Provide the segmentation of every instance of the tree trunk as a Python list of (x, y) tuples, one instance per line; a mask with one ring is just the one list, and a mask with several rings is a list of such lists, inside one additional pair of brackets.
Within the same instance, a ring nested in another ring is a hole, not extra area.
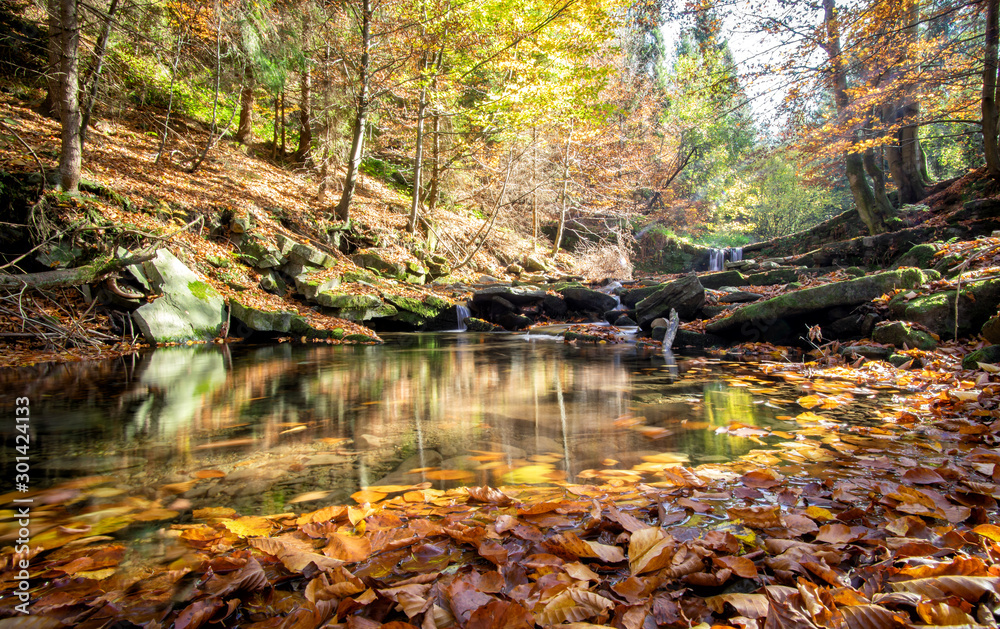
[(280, 122), (281, 124), (281, 157), (283, 161), (287, 153), (286, 134), (286, 121), (285, 98), (285, 88), (283, 85), (282, 89), (280, 102), (281, 108)]
[(244, 84), (241, 91), (240, 102), (240, 112), (237, 132), (234, 139), (239, 143), (245, 145), (250, 145), (253, 141), (253, 118), (254, 96), (254, 76), (252, 68), (248, 63), (244, 71)]
[[(300, 100), (299, 117), (300, 129), (298, 146), (294, 156), (294, 161), (307, 163), (311, 159), (312, 137), (312, 81), (310, 61), (307, 56), (303, 61), (300, 71)], [(311, 20), (308, 6), (303, 6), (302, 39), (303, 47), (308, 47), (311, 39)]]
[(40, 113), (57, 120), (61, 119), (61, 57), (63, 45), (63, 40), (61, 16), (62, 12), (60, 0), (47, 0), (46, 8), (48, 29), (46, 79), (47, 91), (45, 98), (39, 106)]
[(301, 95), (299, 120), (300, 126), (299, 142), (294, 157), (295, 161), (307, 162), (311, 159), (312, 133), (311, 120), (312, 116), (311, 101), (311, 71), (307, 66), (300, 74), (300, 91)]
[(275, 160), (277, 156), (279, 129), (279, 94), (274, 94), (274, 111), (272, 137), (272, 144), (271, 159)]
[(532, 239), (532, 252), (536, 251), (538, 236), (539, 221), (537, 203), (537, 163), (538, 155), (537, 132), (537, 125), (532, 125), (532, 151), (531, 192)]
[(360, 63), (358, 69), (359, 77), (359, 90), (356, 102), (356, 111), (355, 122), (352, 137), (352, 144), (346, 170), (344, 187), (341, 199), (336, 208), (336, 215), (339, 220), (347, 222), (350, 217), (349, 211), (357, 181), (359, 169), (363, 154), (365, 129), (370, 105), (369, 98), (369, 76), (372, 10), (371, 5), (371, 0), (362, 0), (361, 53)]
[(441, 159), (440, 133), (441, 119), (440, 112), (435, 110), (433, 114), (433, 124), (434, 132), (432, 145), (433, 151), (433, 157), (430, 183), (426, 195), (426, 202), (429, 214), (435, 210), (440, 195)]
[(996, 102), (998, 62), (997, 56), (1000, 31), (998, 16), (1000, 12), (1000, 0), (987, 0), (984, 62), (982, 96), (982, 119), (983, 141), (986, 165), (990, 175), (995, 181), (1000, 181), (1000, 151), (998, 151), (997, 102)]
[(863, 160), (865, 169), (872, 180), (875, 200), (884, 213), (892, 213), (893, 207), (885, 191), (885, 175), (879, 164), (873, 148), (868, 148), (864, 154)]
[(564, 153), (563, 185), (559, 223), (551, 255), (555, 256), (559, 250), (564, 231), (565, 221), (568, 199), (569, 169), (570, 150), (573, 128), (571, 127), (567, 135), (566, 143)]
[[(899, 151), (898, 172), (893, 172), (893, 178), (899, 192), (899, 204), (910, 204), (920, 202), (926, 195), (920, 165), (920, 149), (917, 124), (920, 111), (919, 102), (908, 92), (896, 102), (891, 123), (903, 122), (903, 126), (895, 133), (896, 139), (894, 149)], [(906, 0), (907, 4), (905, 18), (904, 34), (905, 58), (912, 61), (915, 55), (914, 49), (917, 43), (919, 17), (919, 6), (916, 0)]]
[[(423, 186), (422, 180), (424, 121), (427, 104), (427, 86), (425, 82), (421, 87), (419, 94), (414, 162), (413, 167), (414, 172), (411, 208), (407, 226), (407, 231), (411, 234), (415, 233)], [(428, 56), (425, 51), (422, 65), (424, 74), (428, 67)]]
[[(844, 153), (845, 168), (848, 181), (858, 213), (872, 235), (886, 231), (884, 211), (878, 205), (865, 175), (863, 157), (854, 151), (857, 140), (856, 131), (851, 131), (853, 138), (850, 146)], [(847, 88), (847, 72), (841, 52), (839, 36), (839, 24), (836, 13), (835, 0), (823, 0), (824, 16), (827, 38), (824, 48), (829, 58), (834, 95), (838, 113), (846, 120), (850, 103)]]
[(63, 38), (61, 66), (62, 73), (61, 80), (62, 142), (59, 167), (62, 190), (68, 193), (77, 193), (81, 174), (82, 150), (80, 140), (80, 126), (81, 116), (78, 95), (78, 59), (79, 39), (78, 8), (76, 0), (61, 0), (61, 17)]
[(317, 196), (317, 200), (321, 203), (325, 203), (327, 190), (329, 186), (329, 168), (332, 140), (331, 141), (332, 125), (330, 113), (330, 83), (329, 78), (330, 48), (328, 44), (324, 54), (323, 72), (321, 76), (322, 110), (321, 114), (322, 120), (322, 139), (320, 173), (320, 181)]
[(112, 0), (108, 10), (107, 16), (95, 48), (94, 55), (95, 59), (89, 82), (89, 93), (87, 102), (82, 115), (80, 134), (81, 147), (85, 144), (87, 131), (90, 121), (93, 108), (96, 102), (101, 76), (113, 19), (118, 6), (119, 0)]

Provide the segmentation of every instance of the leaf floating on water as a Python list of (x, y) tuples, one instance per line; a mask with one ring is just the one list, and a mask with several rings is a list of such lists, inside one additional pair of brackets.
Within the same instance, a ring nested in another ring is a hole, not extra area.
[(208, 520), (217, 519), (230, 519), (235, 517), (237, 513), (236, 510), (228, 507), (209, 507), (194, 510), (193, 515), (194, 519), (204, 519)]
[(373, 491), (368, 489), (364, 489), (353, 493), (350, 497), (359, 504), (374, 503), (386, 498), (388, 494), (377, 491)]
[(287, 504), (295, 504), (303, 502), (310, 502), (323, 499), (330, 495), (331, 491), (314, 491), (300, 494), (287, 501)]
[(227, 475), (222, 471), (212, 469), (214, 470), (203, 470), (194, 472), (190, 475), (195, 478), (200, 479), (223, 478)]
[(944, 483), (945, 479), (937, 472), (929, 468), (914, 468), (906, 471), (902, 477), (905, 482), (912, 484), (933, 484)]
[(506, 506), (512, 504), (513, 500), (508, 496), (499, 490), (492, 487), (484, 486), (486, 487), (472, 487), (468, 488), (468, 495), (472, 501), (484, 503), (493, 504), (500, 506)]
[(250, 537), (267, 536), (274, 530), (274, 526), (272, 522), (266, 518), (258, 516), (246, 516), (237, 519), (223, 521), (222, 525), (227, 529), (240, 537)]
[(424, 476), (430, 480), (451, 481), (461, 481), (465, 482), (472, 481), (475, 477), (474, 473), (464, 470), (452, 470), (440, 469), (426, 472)]

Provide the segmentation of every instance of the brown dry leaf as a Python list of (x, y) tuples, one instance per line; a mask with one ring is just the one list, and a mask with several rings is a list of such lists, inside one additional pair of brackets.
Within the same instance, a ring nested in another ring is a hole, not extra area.
[(782, 521), (780, 507), (750, 506), (752, 507), (733, 507), (727, 509), (727, 514), (730, 519), (736, 520), (740, 520), (750, 527), (759, 529), (768, 528), (775, 528), (784, 526)]
[(895, 592), (913, 592), (932, 600), (943, 600), (950, 596), (957, 596), (973, 603), (978, 601), (987, 592), (996, 592), (1000, 577), (939, 576), (935, 577), (896, 582), (890, 584)]
[(757, 578), (757, 569), (754, 563), (750, 560), (744, 557), (728, 555), (713, 557), (713, 563), (717, 566), (729, 569), (738, 576), (744, 578)]
[(468, 621), (465, 625), (466, 629), (532, 629), (536, 626), (534, 616), (520, 604), (505, 601), (495, 600), (473, 611)]
[(472, 480), (476, 477), (473, 472), (462, 470), (435, 470), (424, 473), (424, 477), (431, 480), (450, 481), (458, 481), (467, 482)]
[(762, 594), (731, 593), (707, 597), (704, 602), (715, 613), (720, 614), (724, 613), (724, 605), (729, 604), (736, 610), (739, 615), (749, 618), (763, 618), (767, 616), (768, 604), (766, 595)]
[(743, 485), (749, 487), (767, 489), (781, 485), (786, 478), (773, 470), (764, 470), (753, 470), (746, 473), (740, 480)]
[(154, 508), (139, 513), (132, 516), (132, 520), (139, 522), (148, 522), (172, 519), (180, 515), (178, 511), (160, 508)]
[(906, 471), (901, 478), (906, 482), (912, 484), (933, 484), (944, 483), (945, 479), (937, 472), (929, 468), (915, 468)]
[(660, 529), (656, 527), (650, 527), (636, 532), (631, 535), (628, 552), (629, 565), (632, 576), (661, 569), (669, 564), (675, 542)]
[(247, 540), (249, 545), (275, 557), (284, 564), (287, 569), (295, 573), (301, 573), (309, 564), (313, 564), (321, 570), (331, 570), (340, 566), (343, 562), (317, 553), (304, 551), (299, 544), (276, 538), (252, 538)]
[(240, 537), (256, 537), (269, 535), (274, 529), (274, 524), (271, 520), (257, 516), (246, 516), (233, 520), (225, 520), (221, 524), (230, 531)]
[(555, 536), (552, 541), (565, 551), (579, 558), (597, 558), (608, 563), (615, 563), (624, 561), (625, 557), (621, 547), (582, 540), (571, 531), (563, 534)]
[(327, 556), (348, 563), (356, 563), (367, 559), (371, 553), (371, 545), (368, 538), (339, 533), (334, 533), (329, 538), (327, 546), (321, 551)]
[(500, 506), (506, 506), (512, 504), (512, 499), (501, 491), (495, 488), (487, 486), (481, 487), (472, 487), (468, 488), (468, 493), (471, 500), (484, 503), (493, 504)]
[(917, 612), (923, 621), (929, 625), (946, 626), (962, 625), (963, 626), (974, 626), (977, 624), (974, 618), (960, 609), (941, 601), (932, 602), (926, 601), (922, 601), (917, 606)]
[(364, 519), (377, 512), (379, 510), (367, 504), (363, 504), (358, 507), (348, 507), (347, 510), (348, 519), (353, 526), (357, 526), (359, 522), (363, 521)]
[(571, 588), (561, 593), (549, 601), (536, 617), (538, 623), (544, 625), (554, 625), (569, 622), (577, 622), (592, 618), (601, 614), (613, 607), (613, 603), (608, 599), (590, 591)]

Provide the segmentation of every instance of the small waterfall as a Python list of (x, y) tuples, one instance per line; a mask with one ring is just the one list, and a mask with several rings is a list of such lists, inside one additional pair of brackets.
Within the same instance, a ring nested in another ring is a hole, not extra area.
[(457, 331), (462, 332), (466, 331), (467, 327), (464, 320), (469, 317), (471, 313), (467, 306), (460, 304), (456, 304), (457, 327)]
[(719, 249), (713, 248), (709, 250), (709, 266), (708, 270), (713, 272), (723, 270), (726, 253), (726, 249)]
[(743, 247), (733, 247), (728, 250), (730, 254), (729, 259), (734, 262), (742, 261), (743, 257)]

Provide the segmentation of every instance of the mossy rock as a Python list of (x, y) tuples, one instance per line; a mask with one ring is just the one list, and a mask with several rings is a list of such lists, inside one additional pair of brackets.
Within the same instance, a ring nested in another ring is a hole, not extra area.
[(206, 256), (206, 260), (213, 266), (217, 268), (228, 268), (230, 265), (230, 260), (225, 257), (211, 254)]
[[(229, 301), (231, 316), (246, 326), (250, 331), (263, 332), (288, 333), (292, 331), (292, 320), (298, 314), (290, 311), (265, 311), (245, 305), (232, 297)], [(249, 335), (241, 332), (241, 336)], [(233, 331), (238, 330), (234, 326)]]
[(1000, 364), (1000, 345), (991, 345), (975, 351), (963, 358), (962, 367), (966, 369), (976, 369), (979, 363), (988, 364)]
[(752, 274), (746, 277), (745, 284), (753, 286), (767, 286), (792, 283), (797, 281), (801, 271), (798, 269), (778, 269), (760, 273)]
[(859, 305), (899, 288), (913, 288), (926, 282), (926, 276), (918, 269), (908, 268), (814, 287), (780, 295), (770, 299), (753, 303), (735, 311), (732, 315), (708, 324), (706, 331), (710, 333), (732, 335), (748, 324), (757, 327), (771, 328), (787, 318), (809, 313), (822, 312), (838, 306), (847, 307)]
[[(942, 337), (952, 337), (956, 329), (956, 291), (952, 290), (919, 296), (907, 302), (905, 294), (898, 295), (889, 302), (890, 312), (894, 318), (919, 323)], [(958, 313), (957, 332), (959, 336), (965, 336), (978, 334), (986, 322), (997, 313), (997, 307), (1000, 302), (1000, 278), (981, 281), (972, 281), (962, 286), (962, 294), (958, 301)]]
[(873, 360), (887, 360), (894, 352), (892, 348), (866, 345), (851, 345), (840, 348), (840, 353), (846, 357), (861, 356)]
[(909, 323), (900, 321), (884, 322), (877, 325), (872, 335), (872, 339), (876, 342), (884, 344), (889, 344), (899, 348), (905, 347), (931, 351), (937, 347), (937, 342), (930, 334), (912, 327)]
[[(844, 269), (845, 273), (853, 277), (861, 277), (865, 275), (865, 271), (859, 267), (855, 266)], [(916, 266), (914, 265), (906, 265), (909, 266)]]
[(597, 344), (604, 342), (606, 343), (607, 339), (601, 336), (590, 334), (571, 331), (567, 331), (564, 336), (565, 341), (569, 342), (572, 341)]
[(343, 337), (342, 340), (346, 343), (382, 343), (377, 338), (357, 333), (353, 333)]
[(466, 327), (468, 331), (477, 332), (505, 332), (506, 330), (501, 326), (482, 319), (472, 317), (468, 317), (465, 321)]
[(923, 243), (913, 247), (897, 260), (896, 267), (914, 267), (924, 269), (931, 269), (934, 265), (933, 260), (941, 246), (930, 243)]
[[(703, 287), (710, 289), (718, 289), (725, 286), (743, 286), (748, 285), (747, 278), (739, 271), (733, 269), (728, 271), (717, 272), (698, 276)], [(641, 291), (646, 289), (637, 289)], [(624, 294), (623, 296), (623, 304), (624, 302)]]

